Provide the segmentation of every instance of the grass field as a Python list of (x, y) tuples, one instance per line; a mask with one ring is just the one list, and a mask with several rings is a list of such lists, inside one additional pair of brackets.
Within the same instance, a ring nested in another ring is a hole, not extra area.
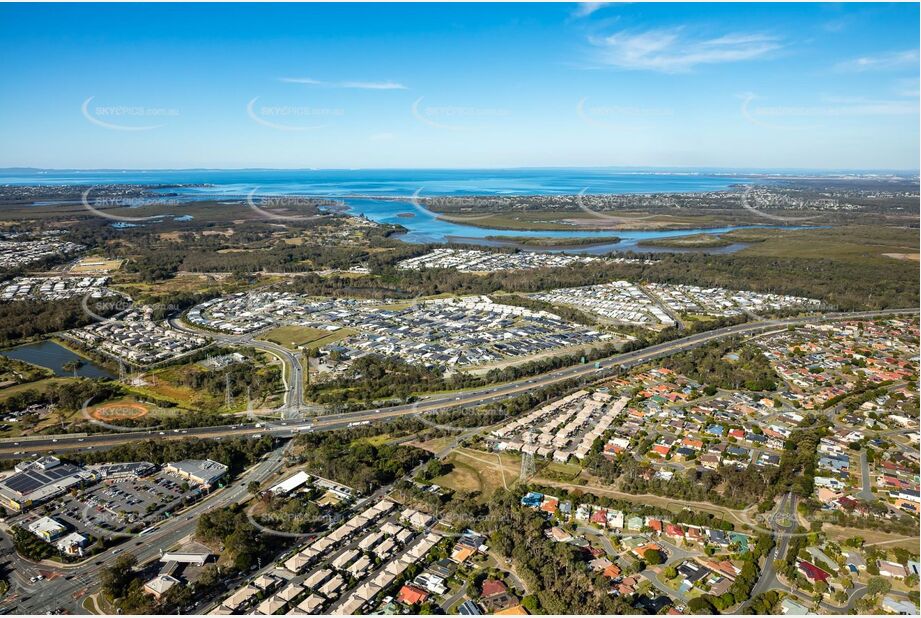
[(43, 392), (55, 384), (62, 384), (69, 381), (73, 381), (73, 378), (59, 377), (50, 377), (31, 382), (13, 385), (0, 390), (0, 401), (4, 401), (14, 395), (30, 390), (35, 390), (39, 392)]
[(572, 482), (578, 477), (582, 469), (578, 464), (561, 464), (557, 462), (549, 462), (539, 470), (540, 475), (549, 479), (567, 482)]
[(303, 346), (310, 345), (316, 347), (321, 347), (355, 334), (355, 329), (343, 328), (332, 332), (325, 330), (299, 326), (283, 326), (271, 330), (261, 335), (260, 338), (280, 345), (293, 350)]
[(120, 269), (123, 263), (122, 259), (109, 259), (98, 256), (88, 256), (83, 258), (73, 266), (71, 267), (70, 272), (74, 274), (92, 274), (109, 273)]
[(354, 445), (361, 443), (368, 444), (372, 446), (379, 446), (388, 442), (392, 437), (390, 433), (385, 433), (374, 436), (353, 440), (351, 444)]
[(478, 492), (481, 500), (486, 500), (498, 490), (512, 487), (518, 480), (518, 472), (520, 468), (520, 459), (516, 456), (492, 453), (466, 448), (458, 448), (444, 460), (454, 466), (451, 472), (433, 480), (433, 483), (446, 488), (464, 492)]
[(755, 243), (739, 251), (741, 255), (750, 255), (793, 258), (819, 258), (852, 261), (891, 263), (893, 258), (886, 254), (913, 254), (918, 252), (917, 230), (890, 227), (851, 225), (831, 228), (795, 230), (759, 229), (738, 230), (722, 235), (723, 239)]

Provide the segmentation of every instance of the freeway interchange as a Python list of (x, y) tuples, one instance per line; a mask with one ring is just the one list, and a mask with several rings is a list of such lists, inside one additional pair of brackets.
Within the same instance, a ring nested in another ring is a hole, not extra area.
[(49, 436), (45, 439), (24, 440), (13, 438), (0, 440), (0, 459), (20, 458), (42, 453), (100, 449), (144, 439), (166, 439), (170, 440), (194, 438), (217, 439), (263, 435), (290, 437), (299, 432), (343, 429), (358, 423), (380, 421), (408, 415), (433, 413), (454, 408), (474, 407), (497, 402), (537, 389), (577, 378), (603, 377), (613, 370), (625, 369), (729, 337), (760, 334), (793, 326), (849, 319), (865, 319), (907, 314), (917, 315), (920, 311), (914, 308), (829, 314), (748, 322), (690, 335), (637, 350), (613, 355), (593, 364), (580, 364), (511, 382), (422, 398), (418, 402), (375, 409), (325, 415), (312, 419), (287, 418), (286, 411), (299, 412), (303, 404), (303, 371), (298, 356), (281, 346), (247, 337), (218, 336), (218, 341), (257, 346), (281, 358), (286, 366), (286, 396), (281, 422), (244, 422), (236, 424), (164, 431), (146, 430), (73, 436)]
[[(303, 430), (335, 430), (359, 423), (384, 420), (410, 414), (423, 414), (461, 407), (473, 407), (499, 401), (525, 392), (576, 378), (602, 377), (612, 370), (628, 368), (727, 337), (762, 334), (791, 326), (845, 319), (884, 317), (899, 314), (918, 314), (918, 309), (847, 313), (751, 322), (691, 335), (638, 350), (614, 355), (594, 364), (581, 364), (517, 381), (422, 399), (417, 403), (324, 416), (311, 420), (283, 420), (272, 423), (249, 423), (168, 431), (155, 430), (52, 438), (15, 444), (16, 439), (0, 440), (0, 458), (18, 457), (15, 452), (42, 453), (104, 448), (142, 439), (216, 439), (260, 434), (289, 437)], [(122, 550), (117, 548), (76, 565), (41, 565), (21, 558), (10, 548), (0, 547), (10, 558), (12, 572), (18, 574), (11, 591), (0, 603), (0, 611), (38, 614), (61, 610), (76, 613), (86, 612), (82, 605), (84, 598), (97, 587), (101, 571), (113, 563)], [(240, 501), (246, 497), (248, 483), (265, 481), (283, 467), (285, 447), (280, 447), (228, 486), (155, 527), (141, 538), (130, 539), (118, 547), (135, 554), (140, 563), (157, 558), (161, 549), (167, 549), (194, 533), (198, 518), (202, 513)], [(795, 511), (795, 498), (786, 495), (778, 507), (772, 522), (778, 544), (777, 555), (784, 551)], [(301, 369), (296, 356), (283, 348), (276, 355), (285, 360), (288, 368), (286, 407), (299, 401), (304, 393), (292, 381), (300, 376)], [(763, 591), (780, 585), (768, 559), (755, 590)], [(30, 582), (27, 575), (40, 569), (55, 572), (54, 576), (39, 582)]]

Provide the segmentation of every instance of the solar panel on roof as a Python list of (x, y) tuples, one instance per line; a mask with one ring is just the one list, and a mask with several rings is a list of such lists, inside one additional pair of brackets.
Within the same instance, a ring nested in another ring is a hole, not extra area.
[(13, 491), (23, 495), (31, 493), (43, 487), (80, 472), (80, 468), (76, 466), (68, 464), (63, 464), (47, 470), (27, 470), (23, 472), (15, 474), (2, 481), (2, 485)]

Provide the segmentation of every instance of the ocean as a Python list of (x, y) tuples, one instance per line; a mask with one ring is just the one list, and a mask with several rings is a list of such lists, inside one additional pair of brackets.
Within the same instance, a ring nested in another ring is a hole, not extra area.
[[(721, 191), (738, 184), (776, 180), (776, 175), (711, 171), (630, 170), (603, 168), (523, 168), (519, 169), (449, 170), (392, 170), (388, 169), (318, 170), (0, 170), (0, 184), (21, 185), (96, 185), (119, 184), (186, 185), (169, 191), (190, 200), (243, 198), (254, 192), (258, 195), (297, 195), (343, 199), (352, 214), (363, 215), (377, 222), (403, 225), (408, 231), (400, 237), (407, 242), (445, 242), (458, 241), (487, 245), (489, 236), (535, 236), (555, 238), (584, 238), (618, 236), (622, 241), (612, 245), (568, 249), (572, 252), (597, 252), (637, 250), (640, 240), (703, 233), (722, 233), (739, 228), (729, 227), (667, 231), (589, 231), (583, 230), (527, 231), (494, 229), (443, 221), (412, 202), (411, 196), (520, 195), (629, 194)], [(731, 251), (741, 247), (733, 246), (719, 251)]]

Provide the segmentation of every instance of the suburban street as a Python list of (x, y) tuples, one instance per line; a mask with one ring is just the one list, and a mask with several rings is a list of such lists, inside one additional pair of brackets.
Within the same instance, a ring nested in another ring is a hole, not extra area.
[[(377, 421), (413, 414), (425, 414), (461, 407), (473, 407), (496, 402), (530, 391), (572, 379), (607, 375), (610, 370), (624, 369), (700, 346), (724, 338), (756, 334), (793, 326), (848, 319), (881, 317), (902, 314), (919, 314), (919, 309), (898, 309), (894, 310), (827, 314), (818, 316), (749, 322), (695, 334), (633, 351), (614, 355), (598, 362), (575, 365), (533, 377), (497, 385), (420, 398), (419, 402), (376, 409), (325, 415), (314, 419), (281, 421), (276, 423), (252, 422), (230, 425), (184, 429), (171, 432), (144, 431), (91, 435), (83, 437), (63, 436), (27, 440), (11, 438), (0, 440), (0, 458), (21, 458), (41, 453), (99, 449), (144, 439), (220, 438), (258, 434), (291, 435), (303, 430), (316, 431), (342, 429), (353, 423)], [(274, 344), (259, 341), (258, 344), (288, 360), (287, 407), (303, 397), (302, 367), (294, 354)], [(249, 339), (227, 338), (238, 343), (253, 344)]]

